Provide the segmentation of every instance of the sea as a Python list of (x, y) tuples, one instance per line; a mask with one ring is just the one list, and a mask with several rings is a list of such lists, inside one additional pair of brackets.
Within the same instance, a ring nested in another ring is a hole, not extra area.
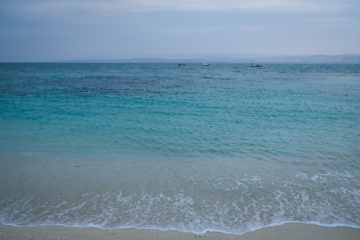
[(217, 232), (239, 234), (266, 227), (291, 222), (309, 223), (325, 226), (345, 226), (360, 228), (360, 64), (265, 64), (261, 67), (252, 67), (248, 64), (215, 63), (203, 67), (201, 63), (178, 64), (174, 63), (0, 63), (0, 222), (5, 225), (22, 226), (57, 225), (76, 227), (97, 227), (103, 229), (135, 228), (142, 229), (176, 230), (198, 234)]

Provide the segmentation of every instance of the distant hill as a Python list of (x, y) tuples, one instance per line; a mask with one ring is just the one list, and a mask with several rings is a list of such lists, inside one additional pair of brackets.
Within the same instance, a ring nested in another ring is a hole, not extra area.
[(268, 58), (256, 59), (257, 60), (265, 62), (282, 63), (345, 63), (350, 64), (348, 63), (356, 64), (360, 63), (360, 54), (347, 54), (343, 55), (323, 55), (301, 56), (290, 56), (272, 57)]

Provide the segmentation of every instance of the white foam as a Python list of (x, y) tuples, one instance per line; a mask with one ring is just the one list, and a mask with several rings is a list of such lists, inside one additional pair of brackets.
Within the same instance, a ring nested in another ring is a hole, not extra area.
[[(157, 192), (126, 192), (122, 190), (116, 191), (59, 194), (42, 198), (34, 196), (17, 196), (1, 200), (2, 209), (0, 209), (0, 219), (3, 224), (18, 226), (57, 225), (80, 227), (96, 227), (105, 229), (130, 227), (144, 229), (173, 230), (203, 234), (208, 231), (238, 234), (269, 226), (279, 225), (290, 222), (297, 222), (315, 224), (325, 226), (342, 226), (355, 227), (360, 225), (358, 210), (360, 206), (360, 190), (353, 187), (354, 182), (351, 174), (346, 174), (349, 185), (330, 185), (336, 179), (342, 174), (314, 174), (298, 172), (294, 179), (289, 178), (281, 181), (275, 178), (269, 178), (254, 176), (231, 176), (231, 178), (209, 178), (187, 188), (177, 188), (172, 185)], [(317, 181), (321, 178), (329, 181)]]

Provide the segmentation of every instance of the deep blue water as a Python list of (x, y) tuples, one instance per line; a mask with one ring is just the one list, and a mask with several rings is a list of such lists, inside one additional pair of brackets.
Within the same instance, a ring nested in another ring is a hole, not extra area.
[(0, 221), (5, 224), (20, 225), (58, 224), (70, 226), (96, 226), (104, 228), (136, 227), (141, 228), (172, 229), (194, 232), (219, 231), (239, 234), (257, 228), (293, 221), (360, 227), (360, 65), (343, 65), (269, 64), (259, 68), (252, 68), (245, 64), (213, 64), (207, 67), (197, 64), (182, 66), (174, 64), (105, 64), (8, 63), (0, 65), (0, 184)]

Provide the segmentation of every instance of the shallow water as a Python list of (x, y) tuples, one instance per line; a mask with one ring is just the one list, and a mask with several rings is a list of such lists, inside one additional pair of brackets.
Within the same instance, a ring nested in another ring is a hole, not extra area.
[(20, 225), (60, 224), (70, 226), (95, 226), (103, 228), (135, 227), (140, 228), (171, 229), (194, 232), (217, 231), (237, 234), (265, 226), (294, 221), (333, 225), (360, 226), (360, 107), (360, 65), (265, 65), (261, 69), (239, 64), (216, 64), (206, 67), (196, 64), (181, 66), (174, 64), (0, 64), (0, 193), (0, 221), (5, 224)]

